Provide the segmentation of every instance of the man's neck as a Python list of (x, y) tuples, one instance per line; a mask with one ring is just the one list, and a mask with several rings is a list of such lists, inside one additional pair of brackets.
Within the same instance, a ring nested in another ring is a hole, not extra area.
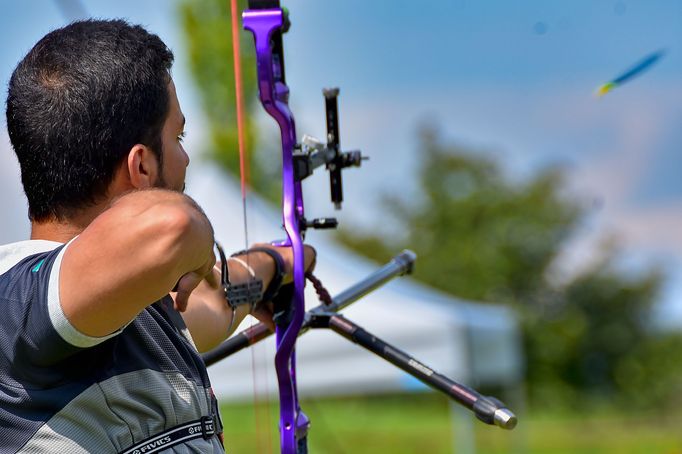
[(100, 214), (102, 210), (94, 207), (75, 217), (70, 218), (66, 220), (58, 220), (52, 219), (48, 221), (31, 223), (31, 234), (30, 238), (33, 240), (48, 240), (62, 243), (66, 243), (78, 235)]

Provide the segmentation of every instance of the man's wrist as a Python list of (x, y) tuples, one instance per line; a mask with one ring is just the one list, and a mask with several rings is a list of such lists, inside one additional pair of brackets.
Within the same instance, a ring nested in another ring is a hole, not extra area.
[[(263, 285), (262, 279), (256, 279), (255, 273), (249, 265), (241, 260), (231, 257), (228, 260), (219, 244), (215, 243), (219, 253), (220, 258), (221, 278), (221, 285), (224, 291), (226, 302), (232, 309), (234, 318), (235, 309), (239, 306), (248, 305), (251, 312), (260, 299)], [(234, 284), (230, 281), (228, 265), (228, 261), (236, 261), (244, 266), (251, 275), (252, 278), (241, 284)]]
[(241, 251), (234, 254), (231, 256), (234, 258), (239, 255), (247, 255), (251, 253), (258, 252), (266, 254), (273, 260), (274, 266), (274, 274), (268, 285), (262, 295), (261, 300), (265, 302), (271, 301), (275, 298), (281, 287), (285, 274), (285, 264), (281, 255), (273, 249), (265, 247), (254, 247), (247, 250)]

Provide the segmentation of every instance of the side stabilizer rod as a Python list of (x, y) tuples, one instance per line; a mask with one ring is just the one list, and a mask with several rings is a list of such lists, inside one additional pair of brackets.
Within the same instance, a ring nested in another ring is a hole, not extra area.
[(380, 339), (341, 315), (327, 312), (314, 314), (311, 321), (311, 326), (315, 328), (328, 328), (345, 338), (374, 353), (432, 388), (444, 393), (457, 402), (472, 411), (478, 419), (487, 424), (510, 430), (517, 426), (517, 417), (506, 405), (494, 397), (484, 396), (469, 387), (454, 381), (430, 368), (401, 350)]

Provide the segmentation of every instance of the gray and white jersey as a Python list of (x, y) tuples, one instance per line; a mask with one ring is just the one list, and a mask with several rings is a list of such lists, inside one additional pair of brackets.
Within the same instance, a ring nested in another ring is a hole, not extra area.
[[(217, 406), (205, 367), (169, 295), (149, 306), (121, 330), (101, 338), (87, 336), (75, 329), (64, 316), (59, 299), (58, 280), (62, 256), (67, 246), (53, 242), (32, 240), (0, 246), (0, 453), (118, 453), (137, 443), (173, 427), (208, 416), (217, 417)], [(197, 438), (163, 451), (182, 453), (224, 452), (220, 435), (207, 439)]]

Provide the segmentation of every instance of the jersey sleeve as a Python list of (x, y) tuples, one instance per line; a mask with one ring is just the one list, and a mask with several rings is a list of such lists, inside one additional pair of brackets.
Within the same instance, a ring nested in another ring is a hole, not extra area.
[[(86, 348), (94, 346), (118, 334), (123, 330), (125, 326), (106, 336), (100, 337), (94, 337), (84, 334), (79, 331), (69, 322), (64, 313), (61, 304), (59, 292), (59, 274), (64, 253), (70, 243), (60, 248), (52, 263), (51, 269), (47, 283), (42, 285), (47, 287), (47, 293), (45, 298), (50, 322), (52, 327), (59, 335), (62, 339), (72, 346), (80, 348)], [(87, 286), (87, 281), (82, 284)], [(101, 315), (106, 318), (106, 313)]]
[[(3, 348), (6, 357), (16, 366), (26, 363), (35, 366), (53, 365), (79, 352), (99, 344), (120, 333), (125, 327), (103, 337), (92, 337), (78, 331), (67, 319), (62, 309), (59, 293), (59, 276), (63, 255), (68, 247), (68, 243), (48, 252), (36, 254), (25, 258), (0, 277), (0, 298), (5, 299), (1, 305), (10, 309), (0, 326), (2, 331), (0, 335), (10, 342), (3, 345), (12, 346), (11, 350)], [(84, 281), (83, 286), (89, 285)]]

